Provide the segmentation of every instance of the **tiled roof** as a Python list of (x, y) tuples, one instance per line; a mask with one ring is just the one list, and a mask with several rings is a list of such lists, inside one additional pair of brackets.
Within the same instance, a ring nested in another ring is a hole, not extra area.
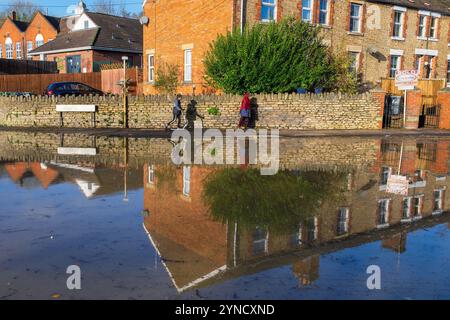
[(14, 20), (10, 19), (17, 27), (21, 32), (25, 32), (28, 26), (29, 26), (29, 22), (20, 21), (18, 20)]
[(48, 16), (49, 15), (44, 15), (44, 16), (55, 29), (59, 31), (60, 29), (60, 24), (62, 19), (58, 17)]
[(380, 3), (395, 5), (401, 6), (414, 9), (431, 11), (447, 15), (450, 15), (450, 0), (368, 0), (369, 2)]
[(70, 31), (67, 27), (67, 18), (61, 20), (60, 25), (61, 32), (55, 39), (32, 51), (31, 54), (37, 54), (47, 52), (86, 47), (106, 48), (118, 51), (130, 52), (142, 52), (143, 48), (143, 30), (138, 20), (98, 13), (93, 13), (87, 12), (87, 14), (99, 28), (94, 28), (76, 31)]

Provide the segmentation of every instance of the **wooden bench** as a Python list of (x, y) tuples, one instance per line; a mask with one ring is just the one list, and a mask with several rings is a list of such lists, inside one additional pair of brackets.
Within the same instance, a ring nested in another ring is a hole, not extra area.
[(56, 111), (60, 113), (60, 127), (64, 127), (64, 119), (63, 114), (67, 112), (87, 112), (91, 113), (91, 123), (94, 128), (95, 128), (96, 124), (96, 114), (97, 106), (95, 105), (56, 105)]

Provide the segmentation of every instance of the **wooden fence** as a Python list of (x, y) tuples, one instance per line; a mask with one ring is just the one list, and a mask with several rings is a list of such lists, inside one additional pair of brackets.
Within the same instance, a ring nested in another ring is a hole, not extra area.
[(58, 73), (57, 67), (57, 63), (52, 61), (36, 61), (26, 60), (4, 59), (0, 59), (0, 75), (23, 74), (51, 74)]
[[(417, 88), (422, 91), (422, 96), (436, 96), (438, 91), (446, 87), (446, 79), (420, 79)], [(403, 96), (404, 92), (398, 89), (395, 85), (395, 80), (391, 78), (388, 79), (384, 78), (381, 82), (381, 86), (383, 90), (390, 94), (394, 95)]]
[[(101, 87), (103, 92), (107, 93), (116, 94), (122, 94), (122, 87), (117, 84), (123, 79), (123, 69), (114, 69), (108, 70), (106, 69), (101, 71), (102, 76), (101, 77), (102, 83)], [(143, 93), (142, 88), (143, 74), (143, 70), (135, 67), (136, 68), (127, 69), (127, 73), (126, 76), (129, 81), (129, 93), (133, 95), (138, 95)]]
[(38, 95), (42, 95), (50, 83), (59, 82), (80, 82), (100, 90), (102, 89), (102, 76), (100, 72), (94, 73), (63, 74), (42, 74), (0, 75), (0, 92), (29, 92)]

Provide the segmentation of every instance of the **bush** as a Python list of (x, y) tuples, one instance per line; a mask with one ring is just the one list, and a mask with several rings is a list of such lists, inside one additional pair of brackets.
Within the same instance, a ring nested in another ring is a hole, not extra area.
[(161, 93), (173, 95), (176, 93), (177, 88), (179, 84), (178, 73), (178, 65), (169, 64), (164, 62), (156, 71), (155, 86), (157, 90)]
[(311, 91), (319, 87), (329, 91), (339, 88), (336, 79), (347, 78), (348, 68), (341, 68), (342, 61), (333, 56), (330, 49), (322, 42), (318, 28), (292, 18), (287, 18), (278, 23), (258, 24), (250, 29), (246, 29), (242, 34), (238, 31), (221, 35), (211, 44), (205, 60), (206, 77), (210, 85), (229, 93), (241, 94), (246, 91), (253, 93), (268, 93), (293, 92), (298, 88), (304, 88)]

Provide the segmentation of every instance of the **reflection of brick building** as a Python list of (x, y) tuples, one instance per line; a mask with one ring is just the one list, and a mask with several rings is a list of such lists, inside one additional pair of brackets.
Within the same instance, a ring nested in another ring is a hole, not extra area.
[(22, 163), (18, 162), (20, 163), (8, 164), (5, 165), (5, 169), (8, 174), (12, 180), (16, 183), (23, 185), (25, 179), (36, 179), (45, 190), (53, 183), (58, 179), (59, 175), (58, 171), (48, 167), (44, 164), (38, 163)]
[[(320, 254), (360, 245), (368, 242), (381, 241), (380, 246), (401, 253), (407, 250), (407, 233), (423, 226), (432, 226), (435, 221), (447, 221), (443, 212), (450, 212), (450, 202), (448, 189), (450, 182), (447, 175), (448, 141), (426, 142), (426, 147), (412, 140), (404, 142), (402, 158), (400, 148), (391, 141), (388, 147), (385, 142), (381, 143), (377, 163), (371, 168), (351, 171), (335, 188), (344, 188), (340, 202), (323, 202), (318, 215), (306, 222), (299, 222), (298, 229), (293, 232), (281, 233), (257, 227), (253, 231), (236, 224), (223, 224), (212, 219), (201, 197), (205, 177), (217, 170), (209, 167), (179, 167), (146, 165), (144, 169), (144, 206), (148, 213), (144, 224), (154, 245), (158, 251), (176, 286), (181, 291), (197, 286), (203, 286), (218, 280), (261, 271), (281, 265), (292, 264), (292, 269), (302, 285), (310, 285), (319, 278)], [(411, 181), (408, 198), (386, 193), (385, 179), (387, 173), (394, 173), (401, 157), (402, 163), (400, 171), (410, 176)], [(426, 219), (435, 214), (435, 219)], [(178, 261), (185, 261), (182, 266)]]

